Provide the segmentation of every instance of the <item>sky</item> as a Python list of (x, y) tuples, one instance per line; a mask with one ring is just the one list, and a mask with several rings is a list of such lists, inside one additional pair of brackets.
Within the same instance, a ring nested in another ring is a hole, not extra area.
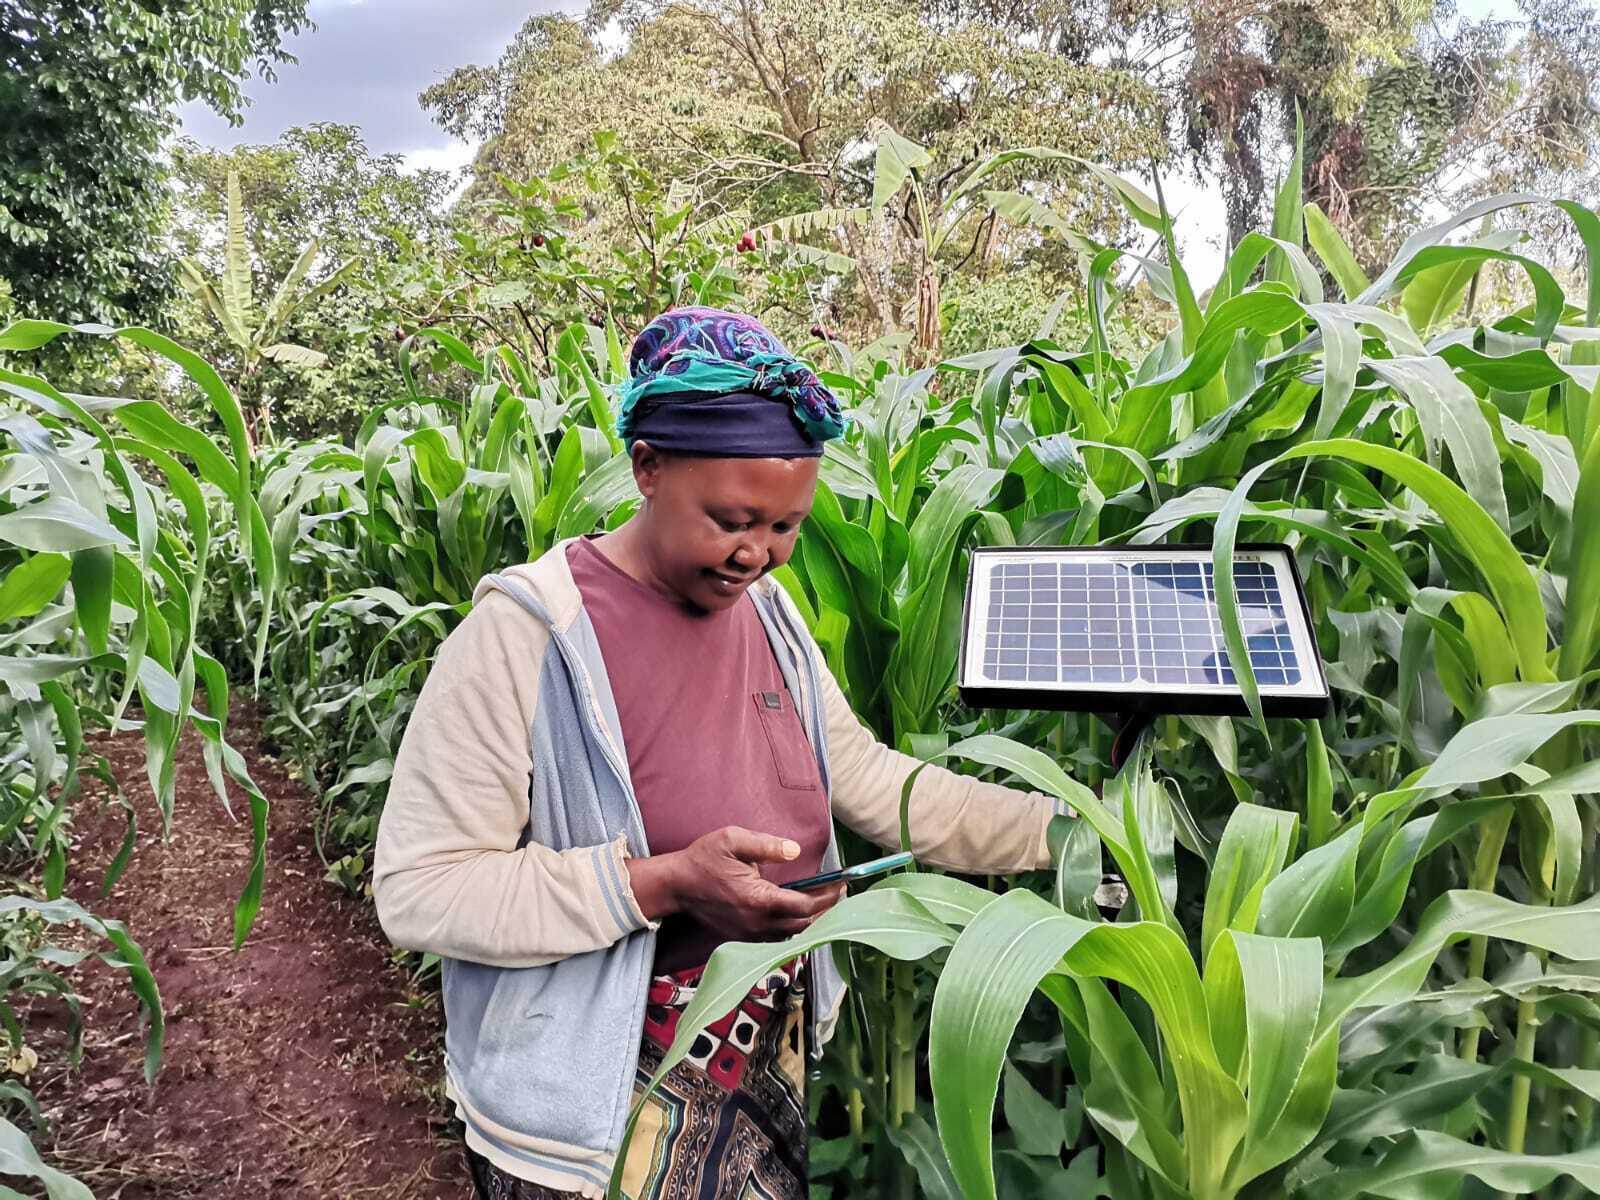
[(289, 40), (286, 47), (300, 62), (279, 68), (276, 83), (248, 79), (243, 89), (252, 102), (240, 127), (231, 127), (198, 101), (181, 109), (183, 132), (203, 144), (221, 147), (272, 142), (290, 127), (326, 120), (360, 126), (373, 153), (401, 153), (413, 167), (457, 168), (471, 161), (474, 148), (438, 128), (418, 104), (417, 95), (461, 65), (492, 65), (526, 19), (540, 12), (583, 7), (558, 0), (311, 0), (310, 13), (318, 28)]
[[(183, 131), (203, 144), (222, 147), (273, 141), (291, 126), (328, 121), (360, 126), (371, 152), (401, 154), (410, 166), (456, 170), (471, 162), (476, 146), (453, 137), (434, 124), (417, 102), (418, 94), (460, 65), (491, 65), (529, 15), (556, 10), (583, 11), (583, 0), (312, 0), (309, 11), (318, 28), (290, 40), (286, 47), (300, 62), (280, 68), (275, 84), (251, 78), (243, 89), (252, 102), (240, 127), (232, 127), (197, 102), (181, 111)], [(1219, 188), (1180, 178), (1162, 181), (1185, 263), (1199, 290), (1209, 285), (1220, 270), (1226, 238), (1226, 216)], [(1459, 0), (1457, 8), (1469, 17), (1515, 14), (1515, 0)]]

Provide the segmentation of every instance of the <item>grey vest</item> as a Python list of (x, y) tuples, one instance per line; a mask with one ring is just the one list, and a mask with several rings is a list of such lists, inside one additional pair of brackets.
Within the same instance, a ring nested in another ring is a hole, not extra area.
[[(475, 1133), (513, 1160), (576, 1173), (604, 1187), (628, 1117), (655, 947), (655, 931), (642, 929), (603, 949), (532, 968), (506, 968), (446, 958), (442, 963), (450, 1088), (482, 1118), (521, 1136), (552, 1144), (547, 1155), (509, 1144), (481, 1122), (467, 1117)], [(550, 628), (550, 647), (540, 669), (536, 714), (529, 733), (532, 763), (527, 824), (519, 844), (535, 841), (555, 849), (603, 847), (622, 834), (632, 857), (650, 853), (631, 783), (615, 704), (594, 630), (583, 610), (567, 630), (558, 630), (541, 602), (515, 579), (495, 574), (485, 579)], [(750, 593), (819, 763), (825, 793), (830, 781), (820, 679), (808, 636), (775, 587)], [(820, 1053), (845, 986), (826, 949), (810, 955), (813, 1020), (809, 1044)], [(838, 867), (838, 849), (831, 833), (822, 869)]]

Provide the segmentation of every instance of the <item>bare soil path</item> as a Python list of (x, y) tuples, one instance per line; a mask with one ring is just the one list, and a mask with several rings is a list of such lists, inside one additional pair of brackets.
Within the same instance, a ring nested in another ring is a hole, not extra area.
[(93, 911), (125, 921), (155, 972), (169, 1023), (163, 1067), (153, 1087), (144, 1084), (138, 1007), (121, 974), (91, 959), (73, 975), (84, 999), (85, 1059), (76, 1072), (45, 1065), (31, 1080), (55, 1126), (41, 1148), (53, 1163), (80, 1176), (102, 1200), (172, 1200), (234, 1196), (471, 1200), (457, 1128), (441, 1115), (440, 1013), (435, 992), (416, 992), (394, 962), (370, 904), (349, 899), (327, 881), (312, 838), (312, 798), (262, 747), (252, 711), (241, 707), (230, 722), (229, 736), (271, 804), (265, 895), (258, 922), (242, 951), (231, 951), (232, 910), (249, 862), (248, 812), (237, 802), (240, 825), (228, 820), (207, 780), (196, 736), (186, 736), (180, 753), (173, 841), (164, 846), (138, 734), (98, 741), (139, 815), (139, 839), (130, 866), (106, 900), (99, 887), (127, 827), (121, 808), (79, 804), (67, 892)]

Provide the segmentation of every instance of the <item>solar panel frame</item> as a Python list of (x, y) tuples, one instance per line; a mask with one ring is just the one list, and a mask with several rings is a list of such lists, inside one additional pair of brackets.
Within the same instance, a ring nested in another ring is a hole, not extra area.
[[(1078, 652), (1083, 665), (1075, 682), (1058, 678), (1071, 669), (1061, 657), (1052, 682), (998, 680), (983, 665), (995, 566), (1012, 559), (1078, 560), (1079, 564), (1211, 563), (1212, 548), (1203, 544), (1141, 547), (984, 547), (973, 550), (965, 592), (957, 683), (964, 702), (975, 708), (1045, 709), (1157, 714), (1246, 715), (1249, 710), (1236, 684), (1223, 681), (1232, 674), (1219, 631), (1215, 635), (1218, 682), (1191, 682), (1192, 666), (1183, 680), (1151, 680), (1145, 674), (1176, 669), (1138, 662), (1113, 663), (1103, 639), (1110, 635), (1111, 613), (1095, 619), (1087, 608), (1084, 629), (1056, 625), (1054, 646), (1059, 654)], [(1328, 685), (1303, 584), (1291, 549), (1282, 543), (1244, 543), (1235, 548), (1236, 583), (1243, 564), (1270, 563), (1300, 679), (1293, 683), (1260, 682), (1273, 673), (1258, 668), (1258, 687), (1265, 716), (1317, 717), (1331, 708)], [(1104, 600), (1115, 610), (1117, 652), (1125, 656), (1130, 643), (1154, 658), (1156, 625), (1133, 629), (1132, 580), (1147, 577), (1112, 568), (1096, 582), (1075, 593), (1073, 604)], [(1276, 645), (1259, 653), (1276, 653), (1286, 678), (1292, 671), (1279, 630), (1273, 629)], [(1052, 642), (1028, 660), (1025, 640), (1019, 662), (1047, 663)], [(1063, 641), (1092, 631), (1103, 636), (1098, 645), (1086, 636), (1068, 648)], [(1209, 587), (1202, 587), (1207, 622), (1215, 610)], [(1185, 653), (1209, 648), (1177, 642)], [(1119, 580), (1126, 579), (1129, 591), (1116, 595)], [(1208, 577), (1203, 565), (1194, 573), (1203, 583)], [(1265, 584), (1258, 592), (1264, 598), (1273, 598)]]

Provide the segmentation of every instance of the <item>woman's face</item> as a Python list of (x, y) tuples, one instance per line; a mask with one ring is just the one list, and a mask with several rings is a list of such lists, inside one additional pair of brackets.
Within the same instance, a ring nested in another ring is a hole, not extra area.
[(801, 522), (811, 511), (818, 474), (819, 459), (706, 458), (665, 454), (638, 442), (633, 453), (634, 476), (646, 503), (640, 519), (641, 548), (657, 587), (708, 613), (729, 609), (753, 582), (791, 558)]

